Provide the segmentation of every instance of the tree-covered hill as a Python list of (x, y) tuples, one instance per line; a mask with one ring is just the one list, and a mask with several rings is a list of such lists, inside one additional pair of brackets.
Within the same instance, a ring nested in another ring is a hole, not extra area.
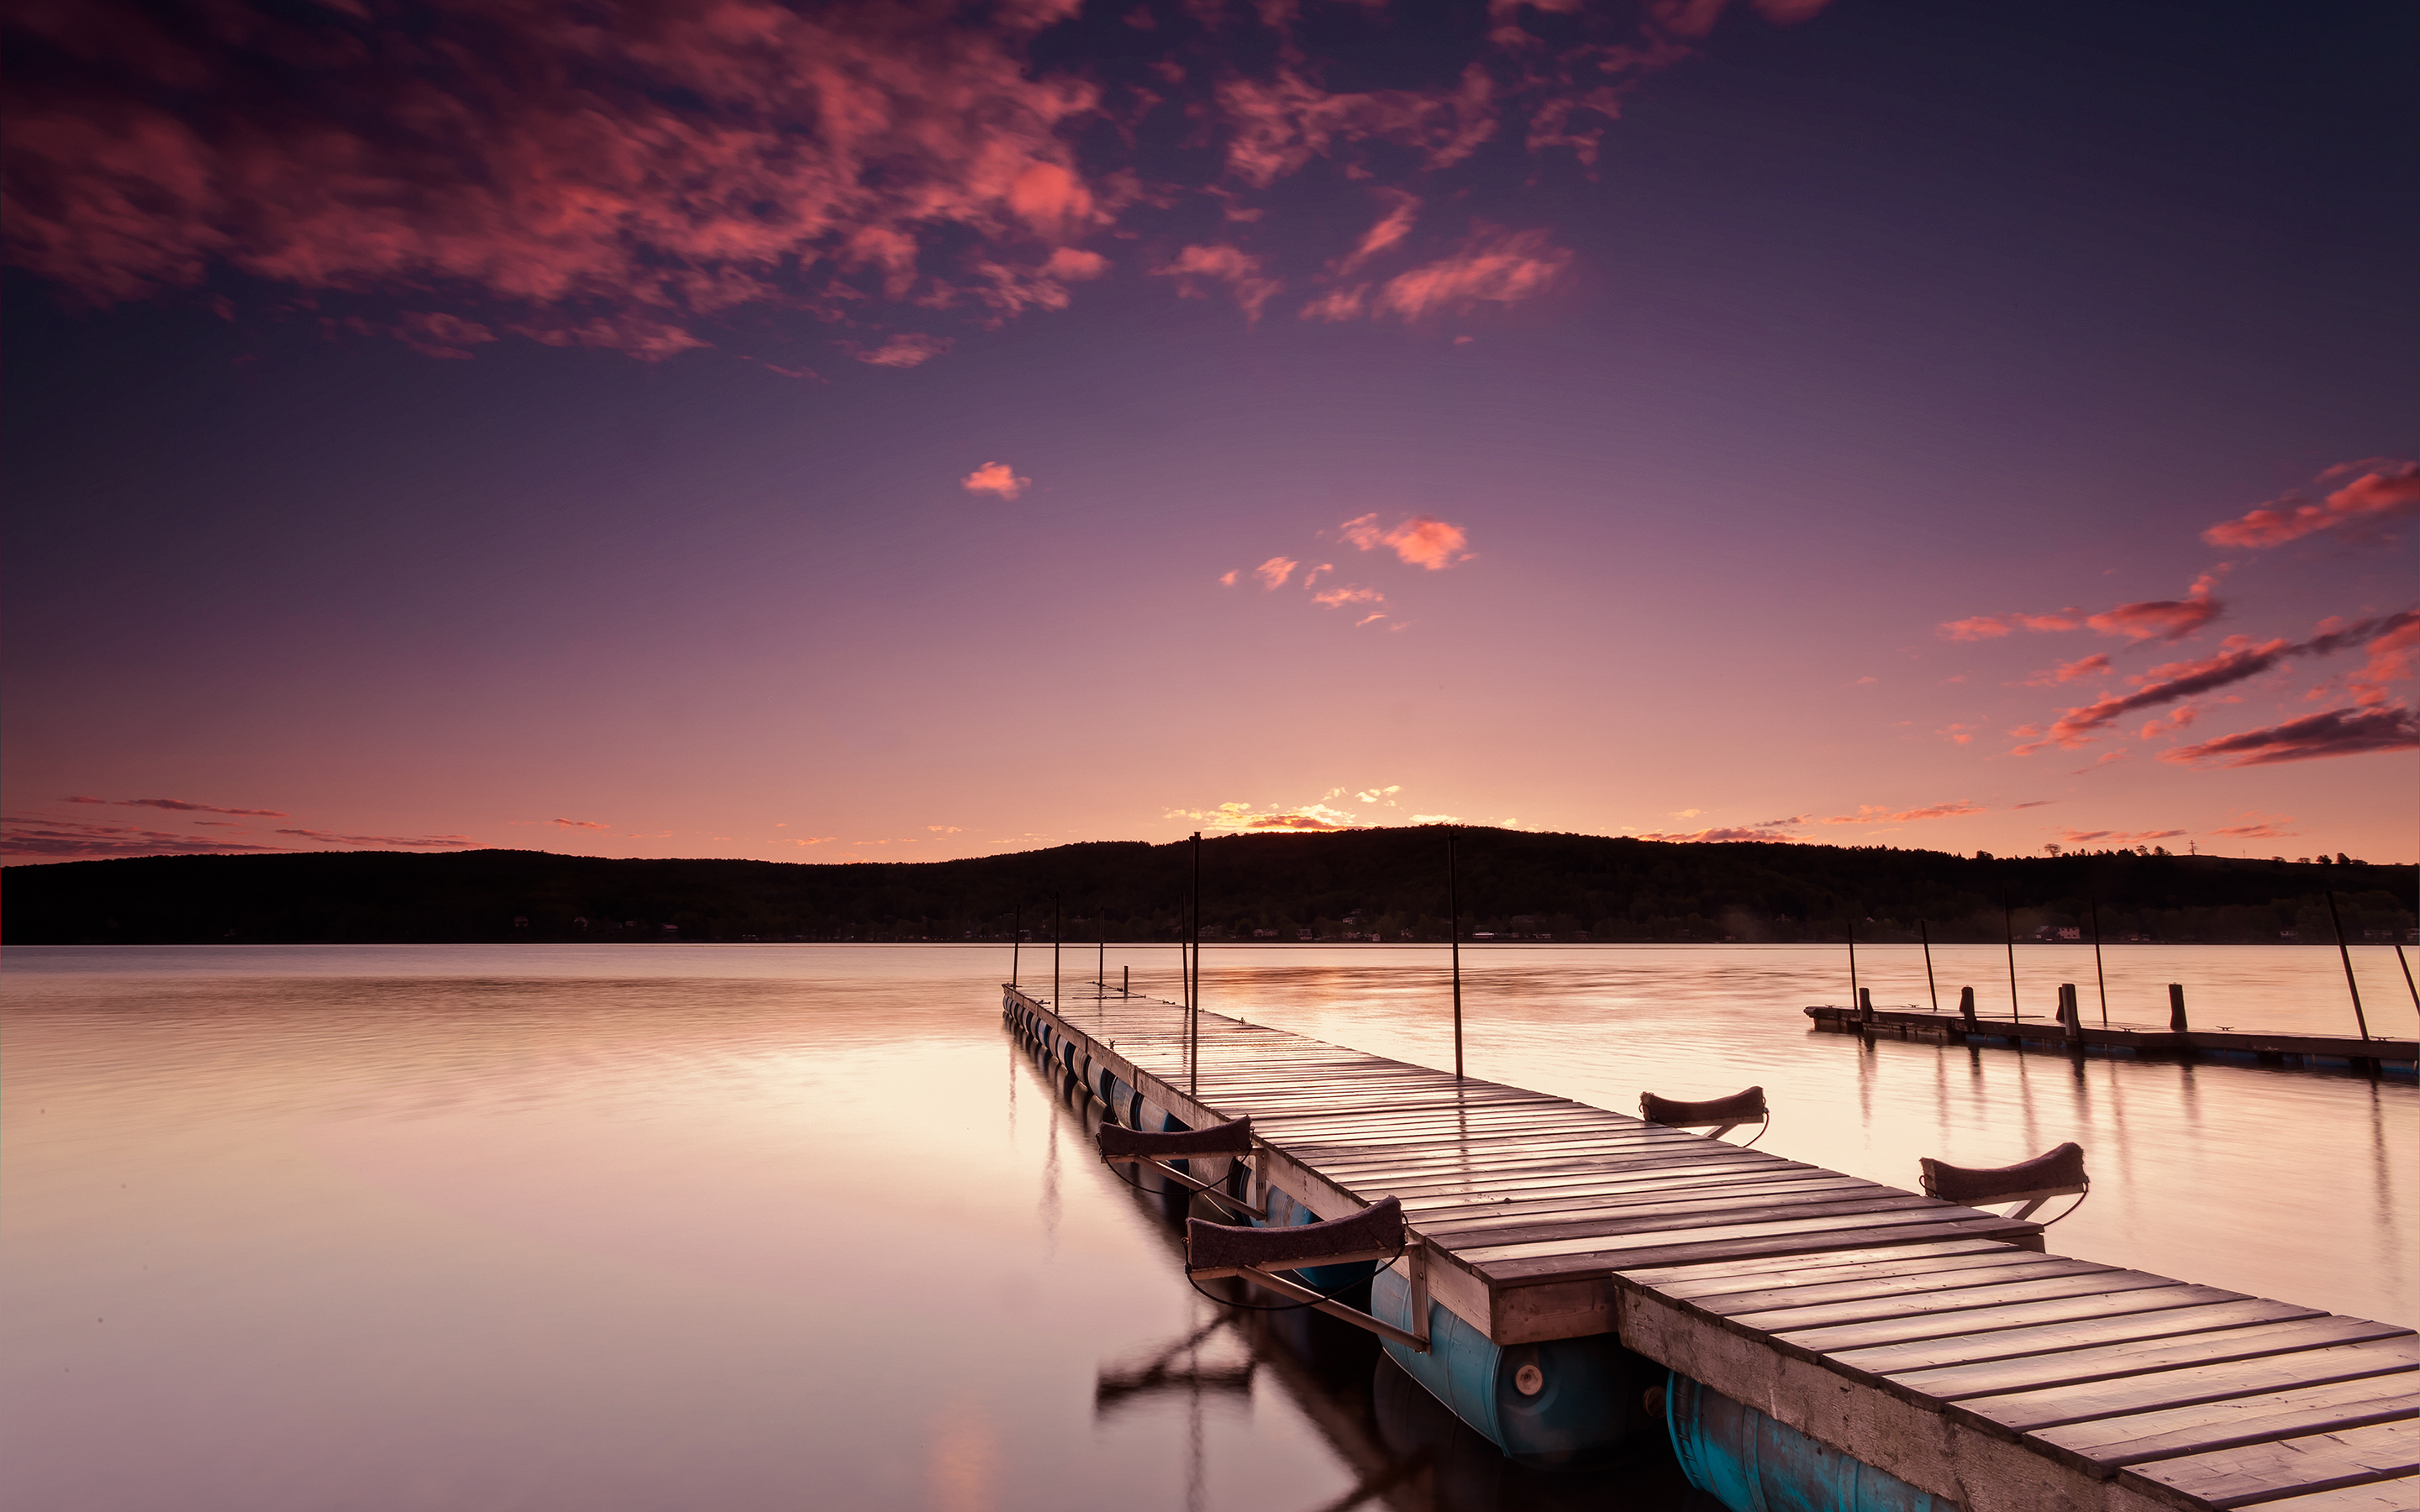
[[(1054, 894), (1067, 939), (1164, 940), (1180, 937), (1194, 867), (1189, 843), (1100, 842), (947, 862), (824, 865), (720, 859), (606, 859), (501, 849), (433, 855), (380, 852), (136, 857), (8, 868), (0, 935), (8, 944), (162, 943), (1005, 939), (1016, 923), (1032, 938), (1049, 938)], [(1685, 844), (1566, 834), (1457, 828), (1462, 920), (1466, 935), (1564, 941), (1809, 941), (1912, 939), (1921, 919), (1937, 941), (1998, 941), (2008, 917), (2020, 939), (2072, 928), (2088, 939), (2095, 903), (2104, 939), (2224, 943), (2333, 940), (2326, 896), (2332, 891), (2352, 941), (2408, 940), (2414, 926), (2415, 867), (2108, 853), (2009, 859), (1911, 850), (1770, 843)], [(1445, 828), (1213, 837), (1201, 845), (1202, 932), (1215, 939), (1446, 938), (1448, 907)]]

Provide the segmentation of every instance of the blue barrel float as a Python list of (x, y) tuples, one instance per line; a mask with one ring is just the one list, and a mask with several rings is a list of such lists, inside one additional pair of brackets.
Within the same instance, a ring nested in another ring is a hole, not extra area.
[(1961, 1512), (1957, 1502), (1940, 1498), (1675, 1372), (1665, 1385), (1666, 1411), (1672, 1446), (1690, 1485), (1717, 1498), (1731, 1512)]
[[(1519, 1463), (1547, 1469), (1579, 1468), (1617, 1458), (1651, 1439), (1657, 1426), (1644, 1406), (1644, 1391), (1660, 1371), (1648, 1361), (1624, 1348), (1613, 1333), (1502, 1347), (1432, 1298), (1429, 1306), (1430, 1350), (1425, 1355), (1389, 1340), (1384, 1347), (1393, 1362), (1468, 1425)], [(1398, 1269), (1379, 1272), (1371, 1285), (1372, 1316), (1414, 1333), (1409, 1283)]]

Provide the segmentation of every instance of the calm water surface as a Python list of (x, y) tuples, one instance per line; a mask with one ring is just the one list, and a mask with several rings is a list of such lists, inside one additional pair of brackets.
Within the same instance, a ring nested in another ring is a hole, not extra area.
[[(1184, 1286), (1171, 1221), (1087, 1154), (1084, 1114), (1058, 1103), (998, 1021), (1002, 952), (943, 947), (23, 949), (0, 960), (1, 1457), (13, 1505), (118, 1512), (452, 1507), (1327, 1508), (1680, 1507), (1697, 1505), (1658, 1459), (1579, 1478), (1516, 1473), (1341, 1327), (1311, 1339), (1223, 1315)], [(2412, 1247), (2420, 1098), (2410, 1084), (2247, 1068), (2139, 1065), (1808, 1034), (1800, 1006), (1847, 997), (1837, 951), (1779, 948), (1466, 949), (1470, 1072), (1625, 1110), (1642, 1088), (1688, 1098), (1763, 1083), (1777, 1111), (1765, 1149), (1908, 1187), (1919, 1154), (1996, 1165), (2073, 1137), (2089, 1150), (2097, 1188), (2053, 1249), (2404, 1323), (2420, 1321)], [(1219, 1010), (1418, 1062), (1450, 1063), (1440, 953), (1368, 948), (1212, 951), (1204, 1000)], [(2165, 981), (2186, 981), (2197, 1024), (2349, 1030), (2340, 968), (2329, 950), (2138, 948), (2109, 952), (2113, 1019), (2164, 1022)], [(2040, 1013), (2067, 979), (2099, 1012), (2088, 951), (2020, 949), (2021, 996)], [(2389, 951), (2356, 952), (2375, 1031), (2410, 1036), (2416, 1019)], [(1942, 979), (2006, 1011), (2005, 963), (1996, 951), (1937, 951)], [(1920, 961), (1875, 950), (1860, 962), (1880, 1001), (1926, 1001)], [(1145, 992), (1173, 990), (1174, 949), (1109, 952)], [(1024, 980), (1048, 981), (1049, 950), (1026, 950)], [(1064, 976), (1091, 975), (1094, 951), (1068, 949)]]

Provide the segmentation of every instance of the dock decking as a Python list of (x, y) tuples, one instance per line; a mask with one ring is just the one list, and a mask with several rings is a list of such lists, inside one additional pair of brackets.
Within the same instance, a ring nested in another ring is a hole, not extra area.
[(1248, 1115), (1266, 1149), (1258, 1177), (1326, 1218), (1393, 1195), (1429, 1252), (1428, 1283), (1435, 1300), (1503, 1346), (1615, 1332), (1629, 1349), (1973, 1512), (2261, 1507), (2286, 1512), (2413, 1507), (2420, 1495), (2420, 1426), (2413, 1422), (2420, 1341), (2410, 1329), (2043, 1253), (2041, 1228), (1538, 1092), (1465, 1078), (1208, 1012), (1200, 1015), (1198, 1072), (1189, 1063), (1183, 1007), (1086, 984), (1060, 1006), (1011, 986), (1004, 1007), (1062, 1036), (1068, 1071), (1097, 1092), (1107, 1072), (1196, 1128)]
[(2082, 1026), (2074, 1036), (2054, 1019), (1997, 1019), (1980, 1015), (1971, 1024), (1954, 1012), (1937, 1012), (1917, 1008), (1876, 1010), (1869, 1015), (1853, 1008), (1824, 1005), (1803, 1010), (1817, 1029), (1946, 1042), (1993, 1043), (2147, 1057), (2196, 1058), (2412, 1075), (2418, 1043), (2409, 1039), (2224, 1030), (2173, 1030), (2124, 1026)]

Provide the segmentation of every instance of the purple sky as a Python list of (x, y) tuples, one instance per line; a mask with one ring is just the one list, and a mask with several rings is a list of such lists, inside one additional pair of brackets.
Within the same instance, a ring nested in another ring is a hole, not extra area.
[(497, 845), (612, 855), (917, 859), (1224, 827), (1462, 821), (1582, 831), (2034, 852), (2053, 844), (2416, 859), (2414, 559), (2415, 150), (2399, 65), (2419, 39), (2410, 8), (1766, 1), (1622, 7), (1168, 3), (970, 7), (130, 6), (0, 4), (7, 24), (7, 852), (18, 861), (194, 850)]

